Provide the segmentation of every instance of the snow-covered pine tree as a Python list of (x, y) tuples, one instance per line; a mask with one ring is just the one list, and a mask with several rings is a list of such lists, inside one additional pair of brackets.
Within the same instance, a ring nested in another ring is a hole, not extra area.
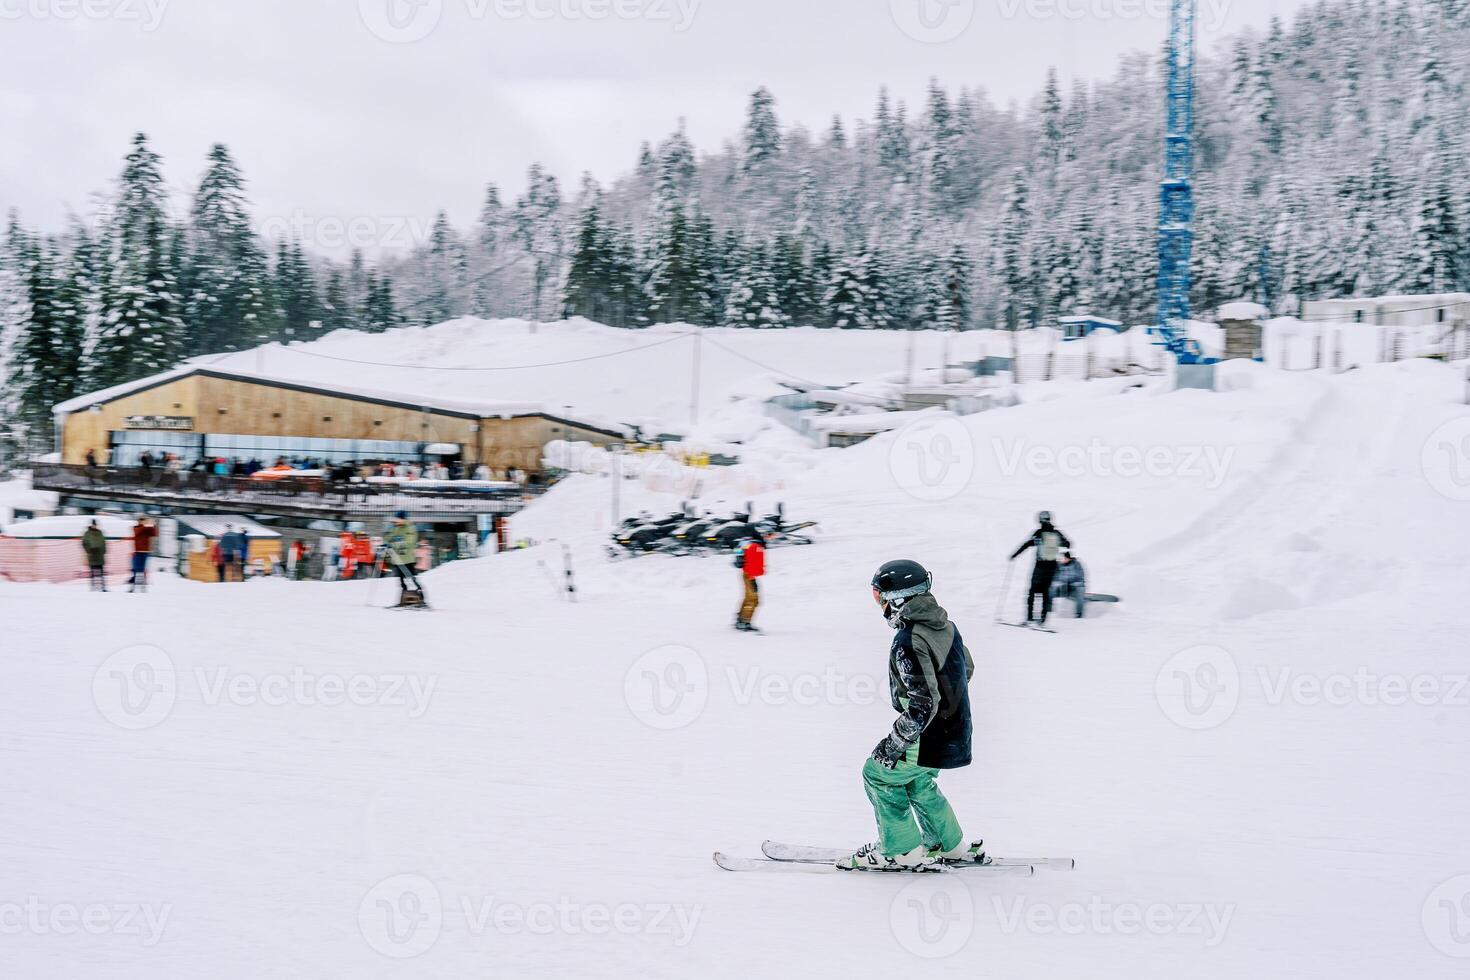
[(752, 94), (747, 113), (742, 147), (741, 170), (746, 177), (769, 176), (782, 150), (782, 139), (775, 111), (775, 98), (763, 85)]
[(87, 365), (88, 384), (93, 387), (105, 387), (172, 368), (185, 353), (187, 340), (182, 316), (183, 307), (173, 266), (175, 232), (166, 215), (167, 196), (159, 157), (150, 148), (145, 134), (136, 134), (119, 181), (118, 195), (112, 211), (103, 312), (98, 335)]
[(187, 352), (191, 355), (245, 349), (275, 338), (280, 326), (270, 302), (270, 274), (266, 257), (253, 231), (243, 176), (226, 146), (217, 143), (208, 154), (208, 165), (193, 198), (187, 234), (188, 254), (188, 280), (184, 287)]
[(790, 325), (790, 317), (781, 307), (780, 296), (772, 269), (772, 259), (769, 245), (753, 239), (748, 244), (729, 291), (725, 310), (724, 325), (732, 327), (778, 328)]
[(38, 248), (29, 264), (27, 284), (29, 316), (22, 322), (9, 363), (8, 384), (15, 399), (18, 419), (25, 427), (31, 451), (45, 451), (53, 439), (52, 406), (78, 394), (86, 313), (78, 282), (55, 240)]
[(542, 299), (547, 287), (560, 274), (565, 242), (562, 226), (562, 196), (557, 178), (539, 163), (534, 163), (528, 173), (528, 187), (517, 201), (511, 218), (512, 240), (528, 255), (532, 269), (532, 318), (542, 318)]

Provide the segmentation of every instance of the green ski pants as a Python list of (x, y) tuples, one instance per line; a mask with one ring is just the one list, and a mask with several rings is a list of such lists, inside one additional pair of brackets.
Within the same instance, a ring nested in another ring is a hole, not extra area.
[(937, 786), (939, 770), (917, 766), (906, 759), (899, 761), (894, 770), (888, 770), (870, 758), (862, 769), (866, 793), (875, 811), (883, 854), (891, 857), (906, 853), (921, 844), (948, 850), (958, 847), (964, 839), (964, 834), (951, 806)]

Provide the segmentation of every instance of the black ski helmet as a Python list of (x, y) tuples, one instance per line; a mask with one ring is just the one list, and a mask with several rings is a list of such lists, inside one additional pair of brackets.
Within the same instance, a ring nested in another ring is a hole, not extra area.
[(908, 560), (896, 560), (884, 564), (874, 576), (871, 583), (873, 588), (885, 602), (905, 599), (929, 592), (932, 586), (932, 574), (916, 561)]
[(1052, 511), (1043, 511), (1039, 513), (1038, 518), (1039, 522), (1045, 524), (1052, 523), (1053, 519)]

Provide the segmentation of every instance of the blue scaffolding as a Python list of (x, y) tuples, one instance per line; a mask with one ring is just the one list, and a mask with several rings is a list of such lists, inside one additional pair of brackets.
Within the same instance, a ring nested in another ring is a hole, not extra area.
[(1213, 363), (1214, 359), (1205, 358), (1198, 343), (1188, 336), (1187, 323), (1190, 318), (1190, 303), (1193, 203), (1192, 184), (1192, 147), (1196, 0), (1171, 0), (1166, 61), (1166, 112), (1164, 174), (1161, 182), (1158, 239), (1158, 318), (1155, 330), (1161, 344), (1175, 356), (1179, 363), (1188, 365)]

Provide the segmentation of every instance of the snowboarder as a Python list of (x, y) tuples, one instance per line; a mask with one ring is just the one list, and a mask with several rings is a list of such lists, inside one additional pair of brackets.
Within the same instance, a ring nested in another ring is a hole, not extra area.
[(836, 863), (843, 870), (892, 871), (933, 871), (945, 862), (987, 862), (981, 844), (967, 844), (959, 822), (936, 782), (940, 771), (970, 765), (972, 727), (968, 687), (975, 666), (961, 636), (931, 592), (933, 576), (918, 562), (902, 560), (885, 563), (871, 580), (873, 596), (889, 625), (897, 631), (889, 652), (889, 675), (892, 707), (900, 713), (890, 732), (880, 741), (863, 767), (865, 789), (876, 815), (880, 839)]
[(100, 528), (97, 521), (93, 520), (82, 536), (81, 543), (88, 564), (90, 588), (94, 591), (107, 592), (105, 572), (107, 541), (105, 535)]
[(1075, 604), (1076, 618), (1084, 618), (1088, 600), (1085, 571), (1082, 563), (1073, 556), (1070, 550), (1064, 549), (1061, 553), (1051, 590), (1054, 598), (1070, 598)]
[(765, 546), (759, 532), (751, 528), (745, 545), (738, 550), (734, 564), (742, 572), (743, 592), (742, 603), (738, 612), (735, 627), (738, 631), (751, 632), (760, 632), (753, 624), (753, 617), (760, 603), (758, 581), (765, 573)]
[(129, 580), (129, 592), (146, 592), (148, 583), (147, 574), (147, 564), (157, 532), (147, 517), (140, 517), (132, 531), (133, 551), (131, 566), (131, 576)]
[(383, 555), (399, 579), (401, 589), (398, 607), (422, 607), (427, 605), (421, 585), (412, 567), (415, 561), (418, 538), (417, 530), (407, 519), (407, 512), (399, 511), (395, 516), (392, 524), (384, 533)]
[[(1071, 541), (1053, 525), (1051, 511), (1042, 511), (1038, 516), (1039, 527), (1010, 557), (1011, 562), (1017, 559), (1029, 548), (1036, 547), (1036, 559), (1027, 598), (1027, 612), (1026, 623), (1044, 625), (1052, 608), (1051, 587), (1062, 549), (1071, 547)], [(1041, 613), (1038, 620), (1035, 612), (1036, 600), (1039, 596), (1041, 600)]]

